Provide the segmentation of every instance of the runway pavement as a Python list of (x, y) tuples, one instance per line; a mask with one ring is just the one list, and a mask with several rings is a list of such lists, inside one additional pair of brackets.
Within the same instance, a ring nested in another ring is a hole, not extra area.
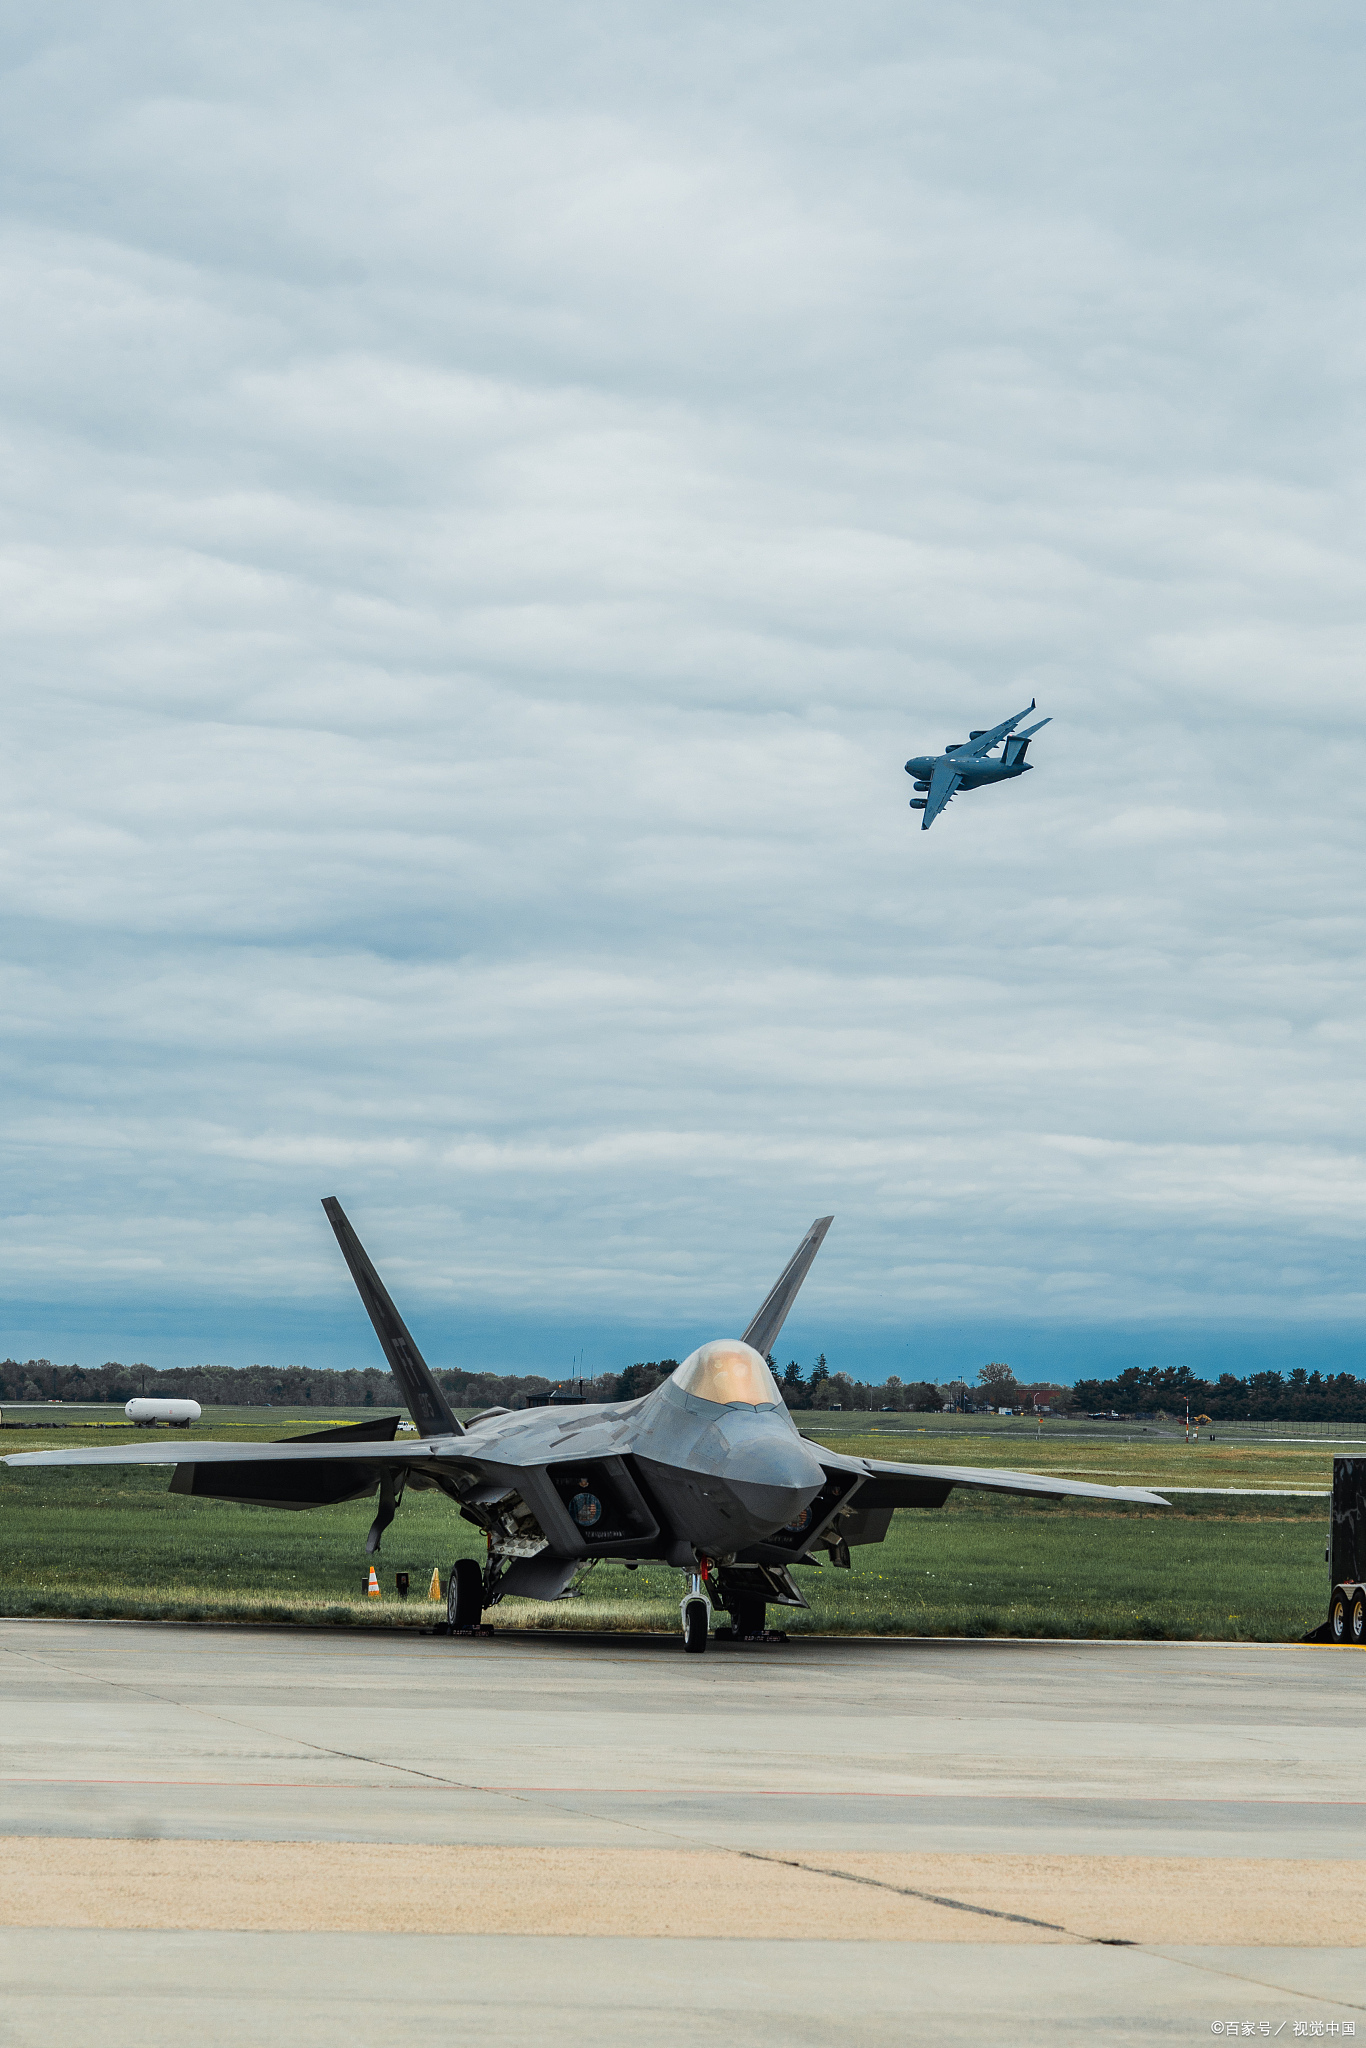
[(1366, 2030), (1366, 1763), (1360, 1733), (1366, 1653), (1325, 1647), (833, 1639), (713, 1647), (697, 1660), (670, 1638), (498, 1637), (467, 1640), (394, 1634), (24, 1621), (0, 1623), (0, 2042), (184, 2043), (484, 2042), (493, 2030), (553, 2043), (1039, 2042), (1208, 2040), (1245, 2021), (1290, 2041), (1297, 2022)]

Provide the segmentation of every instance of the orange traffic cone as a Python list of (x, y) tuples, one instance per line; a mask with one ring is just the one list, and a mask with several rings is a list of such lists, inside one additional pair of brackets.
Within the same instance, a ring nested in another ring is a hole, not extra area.
[(367, 1592), (369, 1598), (381, 1598), (381, 1591), (373, 1563), (370, 1568)]
[(428, 1600), (438, 1602), (442, 1599), (442, 1592), (439, 1571), (435, 1566), (432, 1573), (428, 1594)]

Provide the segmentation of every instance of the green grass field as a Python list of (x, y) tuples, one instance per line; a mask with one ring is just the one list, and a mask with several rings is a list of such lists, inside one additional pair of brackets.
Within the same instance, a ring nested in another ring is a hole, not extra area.
[[(1322, 1622), (1326, 1608), (1326, 1499), (1185, 1495), (1169, 1510), (1023, 1502), (959, 1493), (939, 1512), (902, 1512), (885, 1544), (854, 1549), (852, 1570), (804, 1570), (798, 1574), (812, 1611), (771, 1615), (795, 1631), (1295, 1639)], [(335, 1621), (362, 1625), (421, 1626), (439, 1617), (423, 1597), (434, 1564), (444, 1580), (455, 1557), (482, 1554), (482, 1539), (440, 1495), (409, 1494), (384, 1539), (380, 1601), (362, 1596), (368, 1501), (296, 1514), (171, 1496), (168, 1468), (0, 1470), (0, 1613)], [(1185, 1443), (1168, 1439), (1119, 1442), (912, 1426), (914, 1418), (822, 1420), (821, 1438), (841, 1450), (926, 1464), (1007, 1465), (1116, 1483), (1166, 1486), (1325, 1489), (1331, 1482), (1332, 1445)], [(581, 1597), (550, 1606), (509, 1601), (492, 1612), (493, 1626), (676, 1628), (682, 1577), (662, 1567), (602, 1565), (587, 1576)], [(298, 1424), (276, 1413), (226, 1419), (219, 1412), (184, 1438), (288, 1435)], [(86, 1434), (4, 1430), (4, 1451), (91, 1440)], [(411, 1575), (412, 1597), (400, 1603), (393, 1592), (398, 1569)]]

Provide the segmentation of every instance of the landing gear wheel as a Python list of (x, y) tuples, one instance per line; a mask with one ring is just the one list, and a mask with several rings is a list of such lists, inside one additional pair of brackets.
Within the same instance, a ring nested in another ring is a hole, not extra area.
[(762, 1638), (765, 1631), (765, 1603), (762, 1599), (751, 1597), (733, 1599), (730, 1606), (732, 1639)]
[(1334, 1593), (1330, 1607), (1329, 1630), (1333, 1641), (1340, 1642), (1347, 1640), (1349, 1625), (1349, 1607), (1345, 1593), (1339, 1591)]
[(701, 1654), (706, 1651), (708, 1636), (708, 1605), (705, 1599), (693, 1599), (686, 1603), (683, 1616), (684, 1648), (687, 1653)]
[(1358, 1646), (1366, 1642), (1366, 1595), (1358, 1591), (1352, 1605), (1350, 1623), (1350, 1640)]
[(453, 1566), (448, 1579), (447, 1611), (449, 1627), (456, 1632), (473, 1631), (480, 1626), (483, 1608), (483, 1583), (481, 1570), (475, 1559), (463, 1558)]

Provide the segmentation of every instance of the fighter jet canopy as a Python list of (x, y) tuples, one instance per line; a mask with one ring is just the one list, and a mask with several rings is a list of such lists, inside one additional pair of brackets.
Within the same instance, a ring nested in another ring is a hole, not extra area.
[(694, 1351), (672, 1374), (673, 1383), (686, 1393), (714, 1403), (783, 1407), (782, 1397), (762, 1354), (740, 1339), (711, 1341)]

